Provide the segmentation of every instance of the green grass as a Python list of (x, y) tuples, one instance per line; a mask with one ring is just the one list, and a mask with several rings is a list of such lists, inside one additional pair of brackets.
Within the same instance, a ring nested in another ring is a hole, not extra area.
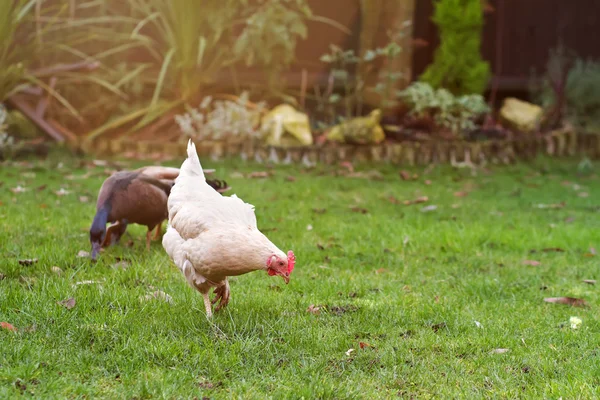
[[(598, 279), (598, 256), (589, 256), (590, 247), (600, 246), (599, 181), (596, 176), (578, 177), (575, 163), (542, 160), (531, 166), (495, 167), (474, 177), (462, 169), (437, 168), (413, 182), (402, 181), (393, 167), (382, 167), (383, 181), (333, 176), (334, 167), (305, 171), (292, 167), (279, 167), (268, 179), (243, 179), (231, 174), (265, 169), (236, 161), (204, 163), (230, 182), (234, 193), (256, 206), (259, 227), (283, 250), (294, 249), (298, 261), (289, 285), (258, 271), (231, 280), (231, 304), (211, 321), (206, 320), (201, 295), (190, 288), (157, 241), (147, 253), (144, 248), (144, 227), (131, 226), (121, 245), (106, 250), (96, 265), (76, 254), (89, 248), (87, 231), (93, 217), (95, 197), (105, 175), (102, 168), (80, 166), (78, 160), (64, 159), (59, 169), (57, 157), (28, 165), (2, 164), (0, 174), (0, 273), (0, 319), (17, 327), (17, 333), (0, 328), (0, 398), (30, 397), (43, 398), (320, 398), (516, 398), (592, 398), (600, 396), (599, 287), (582, 283), (583, 279)], [(580, 308), (543, 302), (545, 297), (583, 297), (590, 307)], [(139, 298), (157, 289), (173, 297), (173, 304), (158, 300), (143, 302)], [(429, 203), (406, 206), (389, 201), (390, 196), (402, 200), (428, 195)], [(565, 201), (564, 209), (536, 209), (535, 204), (555, 204)], [(584, 321), (579, 329), (570, 329), (569, 317), (578, 316)], [(56, 302), (73, 297), (77, 303), (70, 311)], [(119, 256), (131, 262), (127, 269), (114, 268)], [(37, 264), (20, 266), (18, 260), (37, 257)], [(19, 184), (29, 190), (15, 195), (9, 190)], [(67, 180), (65, 176), (92, 174), (84, 179)], [(424, 205), (438, 205), (434, 212), (421, 212)], [(54, 194), (61, 186), (70, 192), (62, 197)], [(102, 283), (73, 286), (84, 279)], [(539, 252), (544, 248), (560, 248), (565, 252)], [(540, 261), (540, 266), (523, 265), (524, 260)], [(455, 191), (471, 191), (467, 197), (454, 196)], [(349, 210), (356, 206), (369, 210), (366, 214)], [(318, 315), (307, 311), (310, 306), (321, 307)], [(55, 265), (64, 271), (60, 276), (50, 270)], [(506, 354), (492, 353), (499, 348), (510, 349)], [(360, 166), (362, 172), (375, 167)]]

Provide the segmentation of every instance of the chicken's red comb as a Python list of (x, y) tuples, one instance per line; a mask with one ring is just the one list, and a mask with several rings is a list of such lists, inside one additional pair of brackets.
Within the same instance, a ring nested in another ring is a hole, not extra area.
[(292, 274), (291, 273), (293, 270), (295, 265), (295, 261), (296, 259), (294, 254), (293, 251), (289, 250), (287, 254), (288, 264), (288, 273)]

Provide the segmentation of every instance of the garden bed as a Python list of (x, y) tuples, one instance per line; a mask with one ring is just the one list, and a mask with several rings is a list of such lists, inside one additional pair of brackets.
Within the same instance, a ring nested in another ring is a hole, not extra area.
[[(593, 159), (600, 157), (600, 136), (561, 130), (542, 136), (531, 135), (508, 140), (466, 141), (459, 140), (451, 141), (390, 142), (377, 145), (348, 145), (330, 144), (291, 148), (279, 148), (263, 145), (256, 141), (237, 141), (233, 142), (219, 141), (195, 141), (200, 156), (209, 156), (214, 159), (226, 157), (241, 157), (261, 162), (269, 161), (275, 163), (332, 164), (345, 161), (366, 162), (385, 162), (400, 165), (427, 165), (433, 163), (445, 164), (450, 163), (470, 162), (476, 164), (486, 163), (509, 164), (518, 161), (526, 161), (541, 155), (561, 157), (566, 156), (585, 155)], [(80, 144), (83, 150), (98, 156), (113, 156), (163, 158), (178, 158), (185, 155), (185, 140), (166, 142), (121, 139)]]

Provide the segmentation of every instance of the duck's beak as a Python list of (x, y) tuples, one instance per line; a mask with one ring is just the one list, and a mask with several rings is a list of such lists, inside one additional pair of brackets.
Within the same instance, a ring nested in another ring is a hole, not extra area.
[(92, 245), (91, 260), (95, 262), (97, 258), (98, 253), (99, 253), (101, 248), (101, 244), (97, 242), (93, 242)]

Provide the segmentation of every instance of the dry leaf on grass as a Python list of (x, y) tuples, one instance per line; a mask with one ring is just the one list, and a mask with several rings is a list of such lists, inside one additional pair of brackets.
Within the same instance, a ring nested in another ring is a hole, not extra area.
[(544, 209), (561, 209), (565, 207), (566, 205), (565, 201), (560, 203), (554, 204), (535, 204), (534, 206), (535, 208)]
[(312, 211), (317, 214), (323, 214), (327, 212), (327, 209), (323, 208), (320, 209), (314, 208), (313, 207)]
[(350, 354), (356, 350), (352, 348), (351, 348), (344, 353), (348, 356), (352, 355)]
[(254, 171), (256, 172), (251, 172), (248, 176), (248, 178), (266, 178), (270, 176), (270, 173), (267, 171)]
[(286, 181), (291, 182), (295, 182), (297, 180), (295, 176), (290, 176), (292, 175), (288, 176), (285, 179)]
[(503, 354), (509, 352), (509, 349), (505, 348), (498, 348), (498, 349), (491, 350), (493, 354)]
[(579, 192), (578, 195), (580, 197), (585, 198), (589, 197), (589, 193), (585, 192)]
[(364, 208), (356, 206), (354, 206), (349, 209), (353, 212), (364, 214), (367, 214), (368, 212), (368, 210)]
[(103, 282), (99, 281), (89, 280), (83, 280), (85, 281), (80, 281), (75, 283), (73, 286), (74, 287), (82, 285), (84, 285), (99, 284)]
[(371, 345), (365, 342), (359, 342), (359, 346), (362, 350), (363, 349), (367, 347), (372, 347)]
[(521, 262), (523, 265), (534, 266), (540, 266), (541, 264), (541, 262), (534, 260), (525, 260)]
[(25, 266), (29, 266), (34, 264), (38, 262), (38, 259), (36, 258), (32, 258), (34, 259), (24, 259), (18, 260), (19, 265)]
[(60, 276), (62, 273), (62, 269), (60, 267), (56, 266), (52, 266), (51, 269), (52, 272)]
[(401, 179), (405, 181), (414, 180), (418, 178), (418, 175), (414, 174), (412, 174), (408, 171), (404, 170), (401, 170), (399, 173)]
[(89, 251), (81, 250), (77, 253), (77, 257), (80, 258), (89, 257), (90, 255)]
[(457, 191), (459, 192), (455, 192), (454, 195), (456, 197), (464, 197), (468, 196), (469, 193), (465, 191)]
[(38, 191), (42, 191), (46, 189), (47, 185), (45, 184), (39, 186), (35, 189)]
[(9, 331), (16, 332), (17, 330), (13, 325), (7, 322), (0, 322), (0, 328), (4, 329)]
[(166, 293), (160, 290), (157, 290), (150, 294), (148, 294), (140, 298), (140, 301), (149, 301), (155, 299), (161, 300), (168, 303), (173, 303), (172, 297)]
[(438, 207), (435, 205), (428, 205), (430, 206), (423, 207), (420, 211), (425, 213), (427, 212), (431, 212), (437, 210)]
[(59, 190), (54, 193), (58, 196), (64, 196), (69, 194), (70, 192), (64, 189), (65, 188), (60, 188)]
[(586, 283), (590, 285), (594, 285), (596, 284), (596, 280), (586, 279), (582, 281), (585, 283)]
[(67, 310), (69, 310), (73, 308), (76, 304), (76, 302), (74, 298), (70, 298), (65, 300), (57, 302), (57, 304), (64, 306)]
[(21, 187), (19, 184), (17, 187), (9, 189), (16, 194), (25, 192), (28, 189)]
[(430, 200), (429, 199), (427, 196), (422, 196), (412, 200), (406, 200), (402, 203), (405, 205), (408, 205), (424, 203)]
[(81, 196), (80, 195), (79, 200), (81, 203), (85, 203), (89, 202), (89, 197), (87, 196)]
[(320, 313), (320, 307), (315, 305), (311, 304), (307, 309), (306, 311), (311, 313), (315, 315), (319, 315)]
[(575, 307), (584, 307), (588, 304), (582, 299), (581, 299), (570, 297), (554, 297), (552, 298), (544, 298), (544, 302), (552, 303), (568, 305)]
[(313, 230), (313, 226), (309, 224), (310, 225), (307, 225), (306, 229), (307, 231), (311, 231)]

